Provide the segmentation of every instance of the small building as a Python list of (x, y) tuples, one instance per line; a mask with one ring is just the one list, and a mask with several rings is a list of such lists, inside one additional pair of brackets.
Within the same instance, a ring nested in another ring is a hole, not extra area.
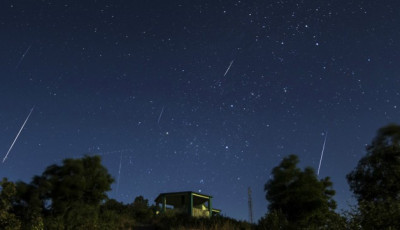
[(186, 191), (184, 192), (162, 193), (158, 195), (155, 201), (158, 208), (161, 203), (161, 213), (169, 211), (180, 213), (186, 213), (191, 216), (196, 217), (210, 217), (213, 215), (220, 213), (220, 209), (212, 209), (212, 196), (207, 195), (194, 192), (190, 191)]

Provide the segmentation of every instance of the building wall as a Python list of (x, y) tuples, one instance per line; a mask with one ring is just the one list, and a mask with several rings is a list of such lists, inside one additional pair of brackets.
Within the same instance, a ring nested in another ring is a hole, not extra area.
[(193, 208), (193, 216), (196, 217), (209, 217), (209, 212), (208, 210), (204, 210), (197, 208)]

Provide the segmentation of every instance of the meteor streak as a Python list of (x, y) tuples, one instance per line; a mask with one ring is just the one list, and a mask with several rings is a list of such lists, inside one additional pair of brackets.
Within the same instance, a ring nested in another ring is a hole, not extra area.
[(226, 76), (230, 69), (234, 61), (235, 60), (232, 60), (229, 65), (228, 68), (227, 68), (225, 73), (224, 74), (224, 78)]
[(159, 116), (158, 119), (158, 125), (160, 122), (160, 120), (162, 116), (165, 106), (163, 106)]
[(4, 163), (8, 156), (8, 155), (12, 149), (21, 132), (22, 131), (30, 116), (33, 111), (35, 106), (33, 106), (24, 122), (16, 136), (9, 149), (5, 157), (4, 157), (2, 162)]
[(32, 45), (30, 45), (23, 54), (20, 59), (18, 63), (15, 68), (16, 69), (17, 69), (23, 60), (26, 55), (29, 51)]
[(116, 192), (118, 196), (119, 185), (120, 179), (121, 170), (122, 162), (122, 151), (120, 157), (119, 168), (117, 181), (117, 185)]
[(319, 165), (317, 173), (318, 177), (319, 175), (321, 165), (324, 152), (326, 142), (327, 138), (328, 132), (326, 132), (325, 137), (323, 144), (323, 146), (320, 159)]

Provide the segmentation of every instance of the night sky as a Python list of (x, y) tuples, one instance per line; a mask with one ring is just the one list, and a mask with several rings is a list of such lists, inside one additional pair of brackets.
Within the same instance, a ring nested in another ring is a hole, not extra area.
[(392, 122), (400, 122), (400, 17), (398, 1), (349, 0), (299, 1), (272, 1), (266, 0), (244, 1), (195, 1), (61, 0), (2, 0), (0, 5), (0, 155), (2, 160), (33, 106), (33, 111), (5, 162), (0, 164), (0, 177), (28, 182), (51, 164), (60, 164), (63, 158), (97, 154), (102, 155), (102, 161), (116, 181), (109, 196), (125, 203), (131, 203), (136, 196), (142, 195), (152, 203), (159, 193), (191, 190), (214, 196), (213, 205), (225, 215), (242, 220), (248, 218), (247, 187), (251, 186), (255, 220), (264, 215), (268, 209), (263, 189), (273, 168), (288, 154), (299, 154), (300, 167), (311, 166), (317, 170), (325, 136), (328, 133), (320, 177), (330, 176), (333, 182), (339, 211), (355, 203), (345, 177), (365, 154), (365, 147), (375, 135), (377, 129)]

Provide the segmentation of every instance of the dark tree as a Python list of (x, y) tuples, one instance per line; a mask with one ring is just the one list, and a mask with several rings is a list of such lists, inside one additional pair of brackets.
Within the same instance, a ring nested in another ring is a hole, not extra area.
[(129, 209), (130, 209), (134, 217), (142, 223), (149, 223), (154, 216), (155, 211), (153, 211), (154, 207), (149, 207), (148, 200), (146, 199), (142, 196), (137, 196), (139, 197), (136, 197), (133, 203), (129, 205)]
[(12, 205), (15, 199), (16, 191), (15, 184), (11, 182), (10, 182), (5, 178), (4, 177), (0, 183), (1, 190), (0, 193), (0, 229), (10, 230), (15, 229), (20, 229), (21, 223), (21, 222), (12, 211), (13, 211), (13, 205)]
[(378, 130), (377, 135), (372, 142), (366, 149), (367, 153), (358, 163), (357, 167), (350, 173), (347, 176), (350, 187), (358, 201), (359, 207), (359, 215), (360, 223), (363, 227), (380, 229), (393, 228), (400, 228), (400, 137), (400, 125), (391, 124)]
[(133, 208), (136, 209), (147, 209), (149, 208), (148, 199), (146, 199), (142, 196), (139, 196), (135, 198), (133, 203), (132, 204)]
[(357, 166), (347, 177), (351, 189), (354, 193), (358, 201), (383, 201), (389, 199), (400, 200), (400, 126), (396, 125), (390, 125), (380, 129), (377, 135), (370, 146), (367, 147), (367, 154), (359, 162)]
[(36, 186), (22, 182), (16, 182), (16, 198), (13, 205), (15, 214), (21, 219), (22, 223), (22, 229), (44, 229), (43, 216), (44, 204), (42, 199), (40, 198), (39, 191)]
[(86, 156), (81, 159), (65, 159), (62, 165), (50, 165), (40, 177), (35, 177), (32, 183), (38, 190), (39, 195), (43, 200), (44, 208), (48, 213), (47, 224), (51, 228), (59, 228), (62, 226), (67, 229), (73, 229), (84, 228), (89, 229), (96, 225), (99, 209), (101, 204), (107, 197), (106, 192), (110, 190), (113, 179), (105, 167), (101, 165), (101, 160), (99, 156), (92, 157)]
[(100, 223), (101, 229), (132, 229), (135, 225), (136, 223), (132, 215), (129, 215), (127, 210), (127, 206), (122, 203), (117, 201), (113, 199), (108, 199), (105, 203), (101, 205), (100, 210)]
[(333, 212), (336, 207), (336, 203), (332, 198), (335, 192), (332, 188), (332, 183), (328, 177), (319, 181), (314, 170), (310, 167), (305, 168), (303, 171), (297, 167), (299, 161), (297, 155), (290, 155), (282, 160), (279, 166), (275, 167), (272, 171), (273, 177), (265, 184), (266, 198), (269, 202), (269, 213), (274, 216), (267, 216), (266, 220), (278, 223), (284, 223), (282, 216), (287, 220), (289, 228), (294, 226), (301, 227), (320, 226), (328, 224), (332, 218), (336, 218), (337, 214)]

